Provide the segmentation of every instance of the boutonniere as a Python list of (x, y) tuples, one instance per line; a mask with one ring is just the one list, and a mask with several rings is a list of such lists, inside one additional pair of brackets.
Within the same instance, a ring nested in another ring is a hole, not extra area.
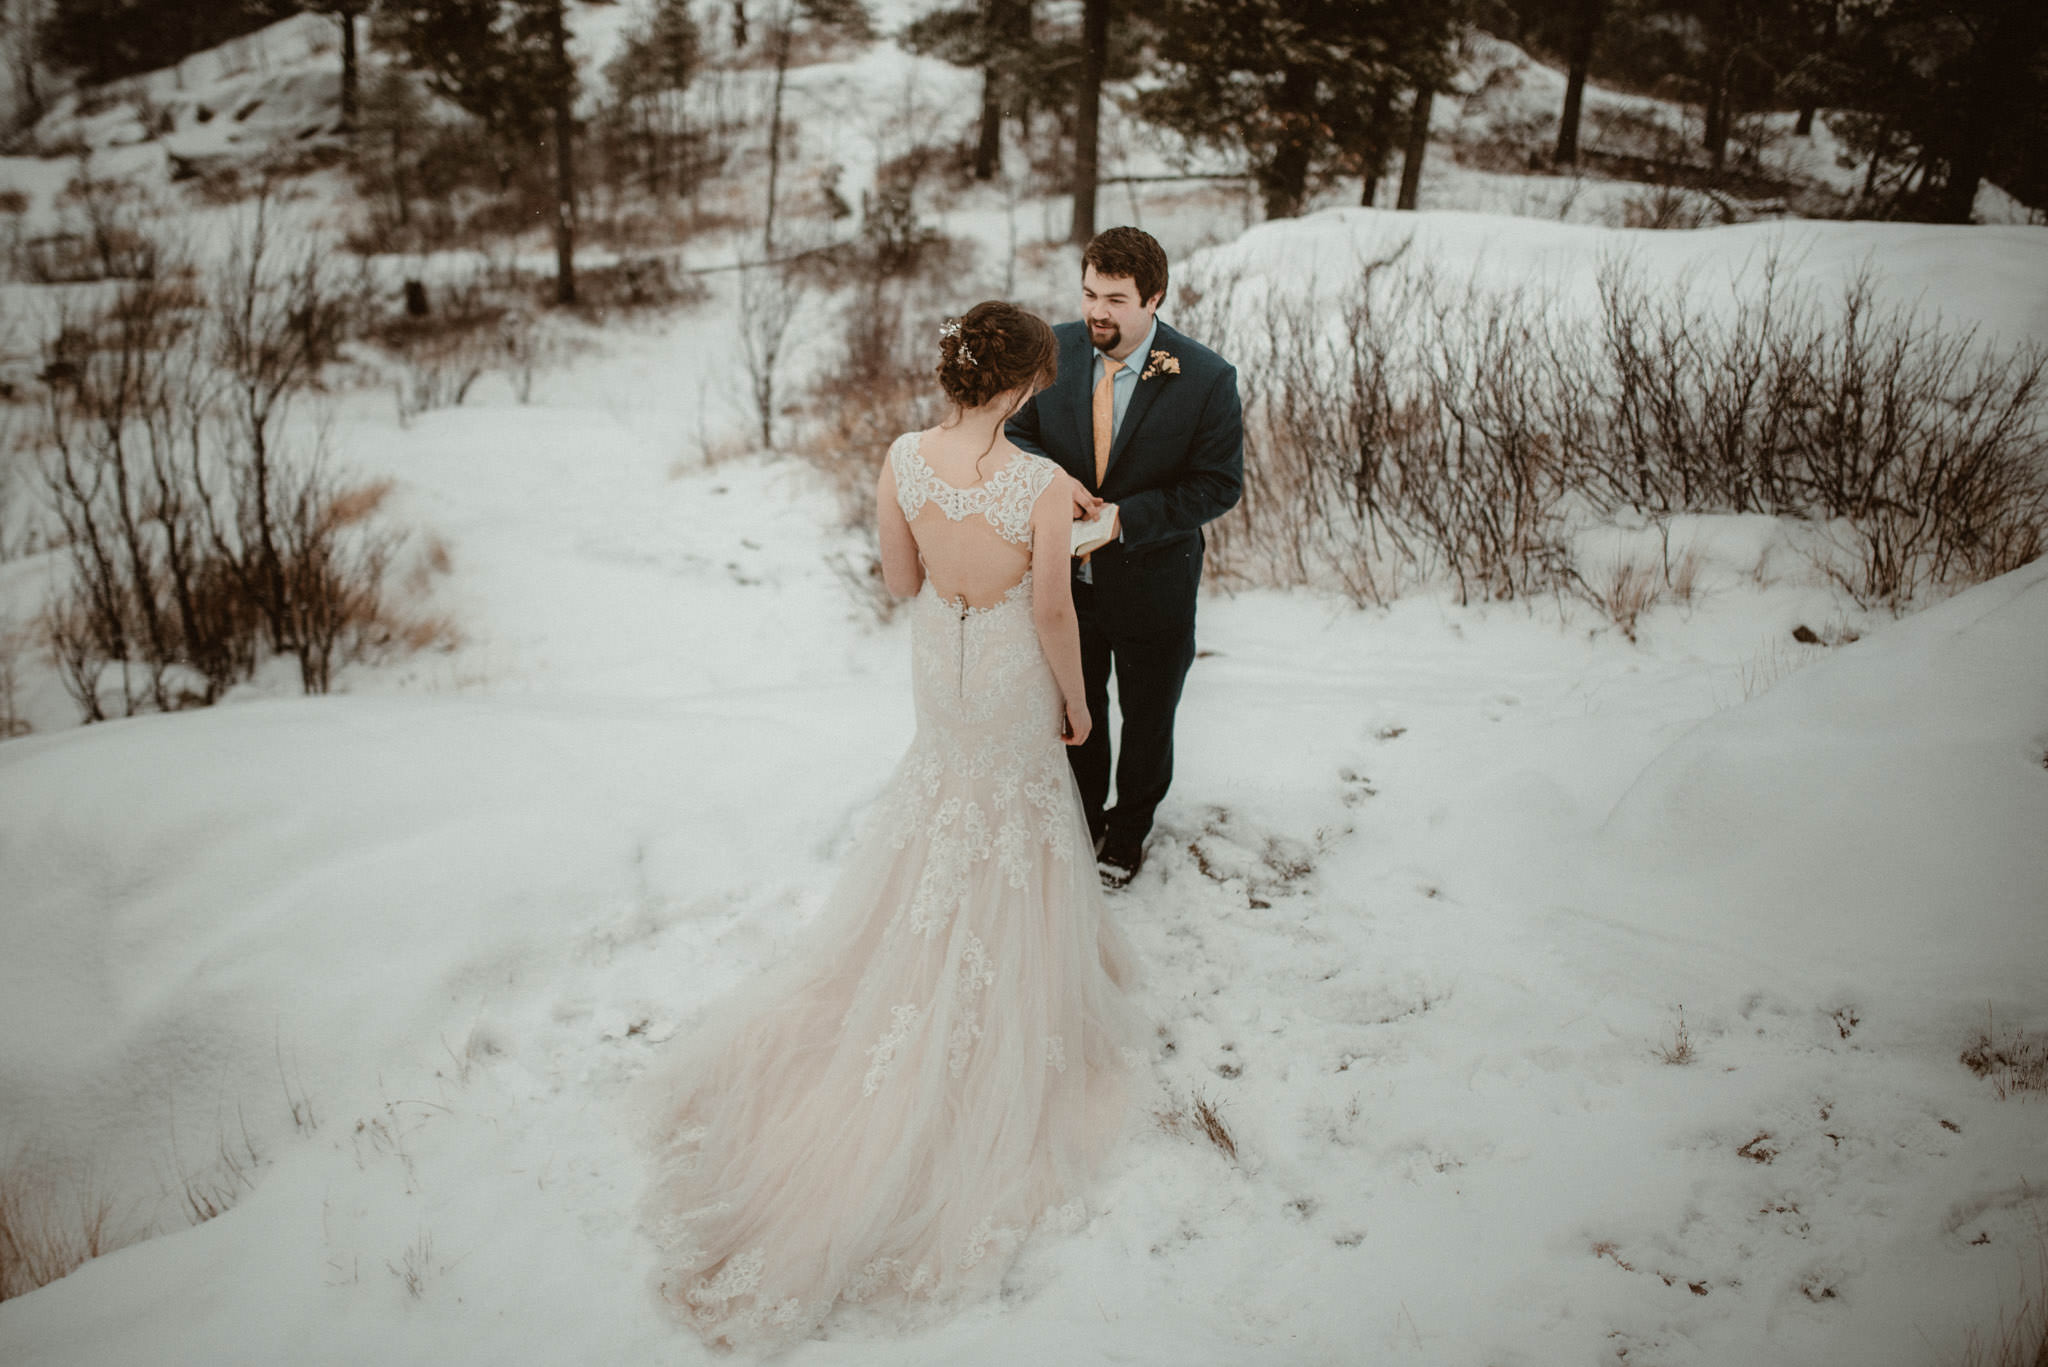
[(1178, 359), (1165, 350), (1154, 350), (1150, 353), (1148, 365), (1139, 376), (1140, 381), (1148, 380), (1157, 375), (1177, 375), (1181, 372)]

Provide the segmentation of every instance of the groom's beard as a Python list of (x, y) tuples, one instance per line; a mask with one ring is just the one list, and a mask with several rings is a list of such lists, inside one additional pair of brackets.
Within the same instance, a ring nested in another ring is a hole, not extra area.
[(1120, 329), (1113, 323), (1108, 326), (1106, 334), (1092, 322), (1088, 324), (1092, 346), (1104, 353), (1112, 353), (1121, 343)]

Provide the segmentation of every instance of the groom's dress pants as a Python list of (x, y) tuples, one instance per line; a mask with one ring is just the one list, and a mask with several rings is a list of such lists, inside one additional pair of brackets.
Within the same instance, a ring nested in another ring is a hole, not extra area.
[(1196, 655), (1194, 620), (1161, 627), (1149, 624), (1142, 631), (1111, 625), (1093, 607), (1094, 586), (1076, 582), (1074, 590), (1087, 701), (1094, 728), (1083, 745), (1067, 749), (1091, 833), (1103, 834), (1112, 756), (1108, 688), (1112, 668), (1116, 679), (1120, 711), (1115, 767), (1117, 802), (1106, 818), (1118, 833), (1142, 838), (1151, 828), (1154, 812), (1168, 790), (1172, 776), (1174, 718), (1188, 669)]

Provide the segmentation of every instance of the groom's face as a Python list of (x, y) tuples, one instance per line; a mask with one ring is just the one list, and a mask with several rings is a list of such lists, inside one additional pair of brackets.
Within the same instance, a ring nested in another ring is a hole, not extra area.
[(1083, 315), (1094, 347), (1119, 359), (1141, 342), (1151, 327), (1160, 300), (1158, 296), (1147, 302), (1140, 299), (1135, 280), (1129, 277), (1101, 275), (1092, 265), (1084, 268), (1083, 285)]

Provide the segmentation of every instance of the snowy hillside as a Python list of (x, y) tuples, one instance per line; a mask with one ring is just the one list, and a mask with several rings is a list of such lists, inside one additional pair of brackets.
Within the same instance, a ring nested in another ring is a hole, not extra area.
[[(2048, 562), (2044, 560), (1902, 617), (1857, 607), (1803, 555), (1811, 527), (1753, 513), (1581, 528), (1588, 565), (1665, 533), (1697, 554), (1694, 588), (1648, 605), (1630, 633), (1576, 597), (1460, 606), (1446, 584), (1420, 584), (1370, 611), (1323, 592), (1245, 587), (1205, 595), (1171, 792), (1144, 873), (1111, 903), (1145, 970), (1139, 1000), (1160, 1030), (1152, 1084), (1073, 1235), (1035, 1235), (995, 1301), (909, 1339), (849, 1316), (783, 1359), (798, 1364), (1914, 1364), (1955, 1361), (2041, 1289), (2048, 1127), (2022, 1065), (2048, 1042)], [(749, 448), (740, 284), (727, 273), (675, 314), (582, 332), (525, 396), (494, 371), (462, 403), (402, 416), (386, 386), (338, 381), (312, 414), (353, 476), (392, 482), (384, 513), (442, 560), (415, 605), (457, 624), (449, 647), (345, 669), (325, 699), (267, 672), (208, 709), (78, 726), (52, 668), (24, 664), (21, 706), (37, 731), (0, 747), (0, 1219), (22, 1230), (104, 1201), (107, 1254), (0, 1307), (0, 1362), (14, 1365), (712, 1362), (659, 1308), (655, 1251), (631, 1217), (646, 1170), (626, 1135), (626, 1098), (661, 1050), (795, 946), (911, 728), (907, 624), (879, 620), (844, 572), (867, 552), (814, 463)], [(1104, 201), (1162, 236), (1181, 281), (1239, 280), (1249, 299), (1315, 298), (1406, 237), (1412, 264), (1589, 307), (1603, 259), (1739, 295), (1771, 254), (1823, 297), (1856, 270), (1998, 353), (2048, 341), (2048, 230), (1783, 222), (1662, 233), (1619, 229), (1620, 188), (1511, 217), (1555, 185), (1440, 159), (1419, 215), (1337, 208), (1248, 230), (1233, 191), (1119, 188)], [(63, 116), (137, 182), (168, 190), (171, 148), (225, 155), (224, 94), (262, 100), (293, 128), (321, 126), (319, 30), (282, 27), (238, 73), (203, 64), (150, 87), (173, 131), (141, 141), (114, 114)], [(869, 177), (905, 118), (971, 120), (975, 82), (883, 44), (797, 75), (808, 158)], [(951, 308), (1000, 291), (1072, 315), (1064, 204), (985, 188), (931, 206), (931, 225), (964, 242)], [(1506, 119), (1554, 76), (1488, 48), (1521, 82), (1478, 80), (1446, 120)], [(845, 300), (823, 289), (798, 303), (792, 375), (829, 365)], [(26, 623), (63, 568), (46, 550), (0, 563), (0, 616)], [(59, 212), (54, 164), (5, 161), (35, 215)], [(302, 220), (338, 233), (346, 192), (316, 177)], [(1230, 1157), (1186, 1121), (1197, 1096), (1213, 1104), (1236, 1143)], [(1120, 127), (1122, 168), (1165, 167), (1170, 151)]]

